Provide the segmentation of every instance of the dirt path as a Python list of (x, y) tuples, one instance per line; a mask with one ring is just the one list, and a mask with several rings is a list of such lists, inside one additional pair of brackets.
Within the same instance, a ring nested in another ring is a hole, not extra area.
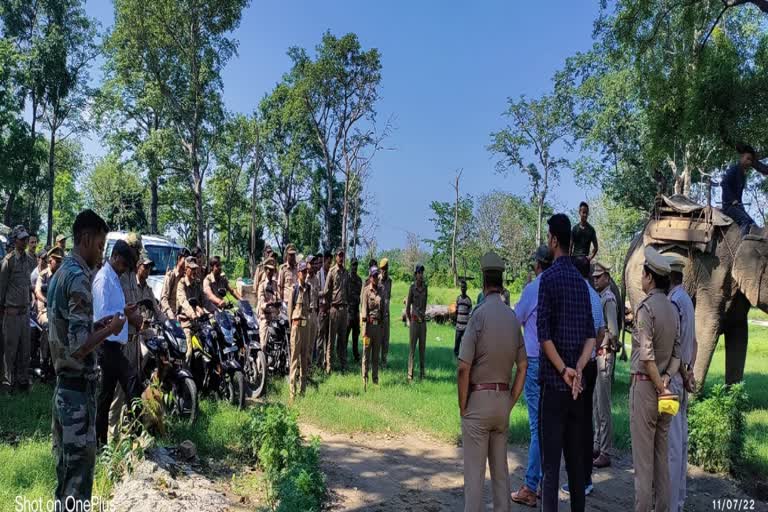
[[(386, 512), (393, 511), (455, 511), (463, 509), (463, 493), (462, 454), (460, 448), (425, 438), (410, 435), (394, 437), (359, 434), (331, 434), (310, 425), (302, 425), (303, 434), (319, 436), (322, 442), (321, 450), (324, 468), (332, 495), (332, 510)], [(613, 466), (605, 470), (597, 470), (593, 476), (595, 491), (587, 500), (587, 509), (597, 511), (631, 510), (633, 506), (633, 473), (630, 459), (615, 457)], [(749, 498), (732, 480), (707, 474), (697, 468), (689, 469), (687, 510), (714, 510), (712, 500), (716, 498)], [(522, 484), (527, 456), (527, 448), (520, 446), (510, 446), (508, 454), (512, 490), (517, 489)], [(569, 510), (569, 502), (561, 492), (560, 510)], [(768, 503), (755, 502), (753, 510), (768, 510)], [(514, 503), (511, 510), (535, 510)], [(490, 498), (487, 480), (485, 497)], [(488, 501), (487, 510), (493, 509)], [(565, 481), (564, 471), (560, 481)]]

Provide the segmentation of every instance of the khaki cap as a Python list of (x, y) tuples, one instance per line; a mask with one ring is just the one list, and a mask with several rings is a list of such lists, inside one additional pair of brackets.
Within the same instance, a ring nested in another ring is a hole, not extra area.
[(661, 276), (666, 276), (670, 274), (671, 270), (670, 263), (668, 259), (651, 246), (646, 246), (644, 250), (645, 263), (652, 271)]
[(663, 255), (668, 259), (671, 269), (670, 271), (683, 273), (683, 268), (687, 265), (688, 259), (682, 255), (675, 252), (671, 252)]
[(132, 248), (141, 251), (143, 248), (142, 243), (142, 239), (141, 235), (135, 232), (131, 232), (127, 234), (125, 241)]
[(199, 265), (196, 258), (193, 256), (188, 256), (185, 260), (185, 265), (190, 268), (194, 269), (199, 268)]
[(483, 272), (488, 271), (505, 271), (505, 263), (495, 252), (491, 251), (481, 257), (480, 263), (481, 265), (481, 269)]
[(389, 264), (388, 258), (382, 258), (379, 263), (378, 267), (380, 268), (378, 269), (387, 269), (388, 267), (388, 262)]
[(54, 247), (48, 251), (47, 256), (49, 258), (59, 259), (60, 260), (64, 258), (64, 252), (61, 248), (57, 247)]
[(600, 263), (601, 262), (595, 262), (592, 274), (593, 277), (597, 277), (605, 273), (609, 273), (611, 269), (612, 268), (608, 266)]
[(266, 268), (270, 268), (274, 270), (276, 268), (276, 264), (274, 259), (272, 258), (268, 258), (264, 263), (264, 267)]
[(285, 250), (286, 254), (296, 254), (297, 251), (296, 250), (295, 246), (292, 244), (288, 244)]
[(14, 227), (13, 232), (13, 237), (17, 239), (24, 239), (29, 237), (29, 233), (23, 225), (18, 225)]
[(55, 239), (56, 244), (57, 243), (67, 240), (68, 237), (62, 234), (58, 234)]

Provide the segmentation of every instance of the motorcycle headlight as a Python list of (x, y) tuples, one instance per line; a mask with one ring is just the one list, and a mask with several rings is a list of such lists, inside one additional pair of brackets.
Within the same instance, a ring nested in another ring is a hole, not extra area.
[(179, 352), (184, 353), (188, 352), (187, 351), (187, 344), (186, 337), (176, 337), (175, 339)]

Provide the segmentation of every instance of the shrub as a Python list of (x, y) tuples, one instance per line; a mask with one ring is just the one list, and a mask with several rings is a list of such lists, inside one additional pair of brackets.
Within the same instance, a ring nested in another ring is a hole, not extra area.
[(260, 467), (265, 474), (267, 485), (267, 496), (273, 508), (279, 511), (320, 511), (326, 495), (326, 488), (324, 476), (320, 470), (319, 457), (319, 441), (315, 438), (307, 445), (301, 437), (297, 421), (297, 414), (289, 410), (282, 404), (259, 404), (250, 410), (250, 418), (244, 427), (242, 437), (245, 451), (257, 460)]
[(689, 453), (690, 461), (710, 472), (734, 472), (744, 458), (745, 430), (745, 410), (747, 406), (747, 396), (742, 383), (733, 386), (715, 385), (707, 397), (694, 401), (689, 410)]

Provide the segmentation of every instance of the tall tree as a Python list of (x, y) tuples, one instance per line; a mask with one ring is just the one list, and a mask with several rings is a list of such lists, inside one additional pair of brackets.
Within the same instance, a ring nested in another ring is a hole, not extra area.
[[(358, 130), (361, 124), (374, 121), (376, 114), (375, 105), (378, 99), (381, 76), (380, 54), (377, 49), (364, 50), (355, 34), (351, 33), (339, 38), (326, 31), (316, 50), (315, 59), (311, 58), (305, 49), (294, 47), (288, 51), (294, 65), (287, 77), (289, 83), (294, 87), (295, 95), (308, 115), (317, 147), (318, 156), (325, 174), (324, 232), (323, 241), (327, 249), (332, 245), (333, 216), (344, 212), (335, 211), (335, 192), (338, 172), (346, 172), (344, 191), (348, 193), (354, 157), (353, 153), (367, 130)], [(346, 239), (345, 227), (346, 217), (342, 222), (342, 238)]]
[(126, 56), (141, 66), (142, 73), (151, 78), (162, 98), (170, 125), (184, 153), (184, 166), (174, 169), (185, 178), (194, 203), (194, 229), (198, 246), (205, 246), (205, 221), (203, 184), (211, 163), (212, 144), (217, 126), (223, 122), (221, 69), (236, 52), (237, 42), (227, 35), (238, 26), (247, 0), (156, 0), (149, 2), (142, 0), (116, 0), (116, 18), (112, 42), (130, 49)]
[(146, 191), (140, 180), (138, 172), (134, 164), (122, 164), (115, 155), (108, 155), (99, 162), (87, 178), (85, 186), (86, 203), (95, 211), (101, 215), (112, 229), (142, 232), (147, 230), (148, 224), (144, 207), (144, 196)]
[[(497, 165), (498, 171), (505, 174), (512, 170), (516, 170), (528, 176), (531, 183), (532, 195), (538, 210), (536, 243), (541, 245), (543, 212), (551, 186), (558, 181), (561, 169), (569, 167), (568, 159), (554, 155), (559, 149), (558, 144), (566, 144), (569, 132), (565, 109), (559, 98), (553, 95), (547, 95), (531, 101), (522, 96), (519, 100), (508, 99), (508, 108), (504, 115), (511, 121), (503, 130), (492, 134), (492, 142), (488, 149), (502, 158)], [(528, 153), (533, 153), (532, 158), (528, 159)]]

